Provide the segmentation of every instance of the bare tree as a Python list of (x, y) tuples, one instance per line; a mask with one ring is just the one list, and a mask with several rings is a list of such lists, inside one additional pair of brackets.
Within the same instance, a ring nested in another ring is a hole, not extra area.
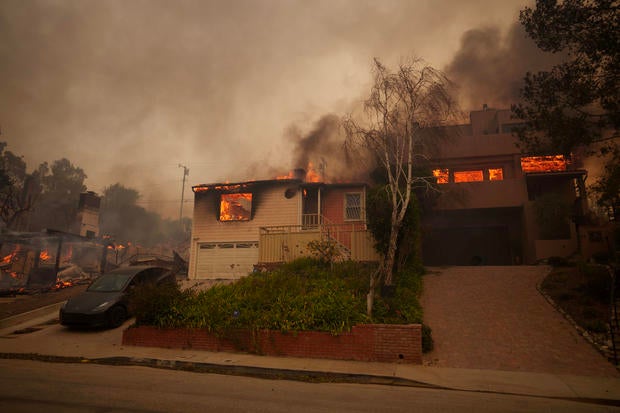
[(364, 103), (364, 115), (359, 121), (350, 115), (344, 121), (348, 144), (360, 147), (371, 152), (386, 172), (388, 197), (392, 208), (390, 234), (387, 252), (383, 257), (377, 271), (371, 276), (369, 292), (367, 298), (367, 313), (371, 314), (374, 301), (374, 291), (383, 278), (385, 286), (393, 285), (393, 271), (397, 246), (397, 238), (415, 188), (421, 186), (430, 188), (434, 182), (433, 176), (420, 176), (414, 172), (419, 161), (426, 158), (425, 144), (428, 137), (440, 135), (446, 125), (457, 118), (456, 106), (450, 94), (451, 83), (443, 73), (427, 65), (418, 58), (400, 64), (397, 70), (393, 72), (384, 66), (378, 59), (374, 59), (373, 71), (374, 81), (368, 98)]

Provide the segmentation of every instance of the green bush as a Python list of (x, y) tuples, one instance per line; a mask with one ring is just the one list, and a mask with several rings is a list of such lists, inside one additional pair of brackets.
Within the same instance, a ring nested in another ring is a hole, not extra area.
[(199, 292), (191, 290), (183, 292), (173, 288), (155, 290), (143, 289), (131, 300), (139, 324), (149, 324), (162, 327), (203, 328), (221, 336), (237, 329), (268, 329), (286, 332), (303, 331), (324, 331), (336, 334), (350, 330), (353, 325), (366, 322), (399, 323), (420, 323), (422, 319), (422, 310), (418, 300), (422, 287), (420, 274), (414, 270), (397, 274), (396, 294), (388, 299), (377, 298), (372, 320), (366, 317), (366, 298), (370, 274), (377, 266), (351, 262), (335, 263), (331, 266), (319, 260), (304, 258), (283, 266), (269, 273), (253, 273), (232, 284), (215, 286), (208, 290)]
[(373, 311), (373, 320), (377, 322), (391, 324), (400, 323), (404, 324), (413, 323), (422, 323), (423, 315), (423, 311), (419, 301), (419, 297), (422, 292), (422, 274), (415, 268), (408, 268), (395, 274), (396, 285), (393, 296), (389, 296), (383, 297), (378, 295), (375, 301), (375, 305)]
[(608, 268), (600, 265), (592, 265), (584, 263), (580, 265), (580, 271), (584, 279), (585, 292), (588, 296), (601, 302), (605, 302), (609, 300), (611, 288), (611, 278)]
[(136, 324), (157, 325), (161, 325), (161, 320), (170, 317), (181, 307), (183, 302), (192, 292), (182, 292), (176, 283), (168, 283), (157, 285), (148, 283), (139, 285), (132, 289), (129, 294), (128, 305), (130, 313), (136, 317)]

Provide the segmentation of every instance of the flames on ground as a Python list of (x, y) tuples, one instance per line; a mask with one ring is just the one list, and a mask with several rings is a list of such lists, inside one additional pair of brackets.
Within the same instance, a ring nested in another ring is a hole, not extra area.
[(73, 262), (75, 245), (71, 244), (62, 244), (58, 261), (56, 257), (58, 246), (51, 245), (44, 248), (40, 246), (16, 243), (4, 243), (2, 249), (6, 249), (9, 253), (2, 251), (0, 263), (0, 293), (19, 293), (31, 291), (48, 290), (54, 290), (69, 287), (79, 283), (90, 281), (91, 277), (82, 267), (91, 267), (91, 273), (99, 260), (98, 255), (88, 249), (92, 250), (92, 246), (82, 246), (79, 259), (80, 265)]

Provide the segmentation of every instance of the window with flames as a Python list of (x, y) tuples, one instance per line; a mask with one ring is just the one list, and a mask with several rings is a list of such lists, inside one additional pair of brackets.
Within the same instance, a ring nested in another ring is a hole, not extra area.
[(219, 221), (248, 221), (251, 219), (252, 209), (252, 193), (235, 193), (233, 194), (222, 194), (220, 200), (220, 210)]

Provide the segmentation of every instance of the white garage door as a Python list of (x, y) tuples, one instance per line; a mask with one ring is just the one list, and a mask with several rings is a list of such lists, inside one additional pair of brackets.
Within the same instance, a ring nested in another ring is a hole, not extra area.
[(198, 245), (197, 264), (197, 278), (218, 279), (234, 279), (242, 277), (253, 271), (254, 266), (258, 261), (258, 242), (254, 241), (241, 241), (237, 242), (217, 242), (201, 243)]

